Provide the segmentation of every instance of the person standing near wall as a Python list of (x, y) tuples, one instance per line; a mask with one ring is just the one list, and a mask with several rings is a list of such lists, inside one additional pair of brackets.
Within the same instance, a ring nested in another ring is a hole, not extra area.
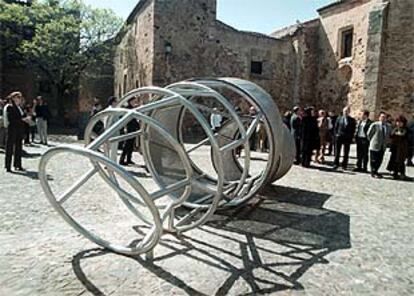
[(371, 167), (371, 176), (374, 178), (382, 178), (382, 175), (378, 173), (380, 167), (383, 161), (385, 151), (391, 131), (391, 127), (387, 123), (387, 116), (385, 112), (380, 112), (379, 120), (371, 125), (368, 131), (367, 135), (370, 142), (369, 146)]
[(6, 111), (5, 106), (6, 108), (7, 101), (2, 98), (0, 98), (0, 148), (5, 149), (6, 145), (6, 130), (5, 121), (4, 117), (6, 116)]
[(22, 149), (23, 139), (25, 131), (25, 124), (31, 119), (27, 117), (21, 105), (23, 98), (21, 92), (14, 92), (9, 95), (10, 104), (7, 109), (6, 113), (8, 125), (7, 128), (8, 129), (7, 134), (6, 148), (5, 161), (5, 168), (7, 172), (11, 172), (11, 164), (13, 158), (13, 163), (15, 170), (22, 171), (24, 170), (22, 166)]
[(355, 138), (357, 146), (357, 162), (356, 167), (353, 171), (360, 172), (367, 172), (367, 168), (369, 156), (369, 141), (367, 136), (369, 128), (372, 123), (369, 118), (370, 112), (366, 110), (360, 111), (360, 120), (358, 124)]
[(407, 128), (407, 120), (404, 116), (400, 115), (395, 120), (395, 127), (392, 131), (390, 135), (391, 143), (391, 156), (386, 170), (393, 172), (393, 179), (400, 179), (404, 180), (408, 178), (405, 176), (406, 171), (405, 162), (407, 158), (409, 145), (409, 132)]
[(283, 118), (283, 122), (288, 129), (291, 130), (291, 126), (292, 110), (291, 112), (290, 110), (285, 112)]
[(343, 157), (342, 166), (343, 170), (347, 169), (351, 144), (354, 137), (356, 126), (356, 120), (350, 116), (350, 111), (351, 111), (349, 107), (344, 107), (342, 115), (338, 117), (335, 127), (335, 152), (334, 169), (337, 169), (339, 166), (342, 147), (343, 147), (344, 153)]
[(309, 168), (311, 163), (313, 150), (319, 146), (319, 133), (318, 124), (316, 116), (313, 116), (313, 108), (308, 106), (305, 110), (302, 123), (301, 134), (301, 150), (302, 148), (301, 162), (303, 167)]
[(103, 110), (103, 108), (100, 102), (99, 98), (95, 97), (94, 99), (94, 103), (90, 112), (90, 117), (92, 117), (98, 113)]
[(35, 130), (36, 122), (34, 121), (33, 108), (31, 105), (26, 105), (24, 110), (26, 114), (26, 115), (30, 117), (30, 120), (26, 123), (25, 137), (24, 141), (25, 145), (31, 145), (31, 143), (34, 143), (35, 137)]
[[(252, 133), (252, 135), (250, 139), (250, 150), (252, 151), (256, 151), (258, 142), (257, 129)], [(257, 112), (255, 107), (253, 106), (252, 105), (249, 109), (249, 116), (252, 122), (257, 116)]]
[(329, 141), (329, 136), (330, 130), (332, 125), (329, 117), (327, 117), (327, 114), (325, 110), (320, 110), (318, 119), (319, 137), (320, 142), (319, 149), (316, 154), (315, 161), (319, 163), (323, 163), (325, 160), (325, 153), (326, 147)]
[(40, 144), (47, 145), (48, 145), (48, 138), (47, 140), (48, 134), (47, 132), (48, 128), (48, 121), (50, 118), (50, 112), (47, 104), (43, 97), (39, 96), (37, 98), (37, 105), (34, 111), (34, 115), (36, 116), (36, 121), (37, 131), (39, 135), (40, 140)]
[(298, 105), (293, 108), (293, 113), (291, 117), (290, 125), (291, 133), (294, 139), (295, 143), (296, 151), (295, 160), (294, 164), (296, 164), (297, 165), (301, 163), (301, 150), (302, 152), (301, 145), (302, 126), (302, 122), (301, 109)]
[(328, 150), (328, 154), (329, 156), (333, 154), (335, 154), (335, 136), (334, 134), (336, 123), (338, 116), (334, 114), (336, 113), (332, 111), (331, 110), (328, 114), (332, 125), (331, 126), (329, 136), (330, 136), (329, 141)]
[[(129, 165), (133, 165), (135, 164), (132, 159), (136, 137), (132, 138), (125, 141), (123, 146), (123, 150), (121, 155), (119, 164), (124, 166)], [(129, 122), (128, 123), (126, 127), (126, 133), (129, 134), (138, 131), (140, 127), (139, 122), (135, 119), (134, 119)], [(136, 108), (138, 104), (137, 99), (138, 98), (131, 98), (128, 102), (127, 108), (132, 109)]]
[(413, 116), (410, 122), (407, 124), (408, 134), (409, 143), (407, 159), (407, 166), (412, 167), (414, 166), (413, 160), (414, 152), (414, 113)]
[(222, 121), (222, 115), (220, 114), (219, 113), (217, 108), (213, 108), (212, 113), (210, 117), (210, 124), (213, 131), (214, 132), (218, 131), (220, 129)]

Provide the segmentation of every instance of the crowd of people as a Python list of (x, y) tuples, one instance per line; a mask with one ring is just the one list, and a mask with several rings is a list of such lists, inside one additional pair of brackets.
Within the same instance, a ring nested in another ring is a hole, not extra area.
[[(392, 172), (395, 179), (406, 179), (406, 166), (413, 166), (414, 134), (414, 119), (409, 122), (404, 116), (400, 115), (393, 120), (389, 115), (381, 111), (376, 122), (371, 122), (369, 111), (361, 110), (357, 119), (351, 117), (350, 107), (345, 107), (339, 116), (325, 110), (316, 111), (314, 107), (307, 107), (303, 109), (299, 106), (295, 106), (292, 111), (285, 112), (283, 119), (284, 123), (290, 130), (296, 144), (295, 164), (310, 167), (312, 161), (321, 164), (325, 163), (325, 156), (334, 154), (333, 170), (337, 170), (341, 166), (344, 171), (348, 169), (351, 144), (355, 142), (357, 162), (354, 171), (368, 173), (368, 163), (370, 163), (370, 172), (373, 178), (383, 178), (379, 170), (383, 161), (385, 151), (389, 146), (391, 153), (390, 161), (386, 167), (388, 171)], [(5, 168), (7, 172), (11, 172), (12, 162), (15, 170), (19, 171), (23, 170), (22, 161), (23, 144), (28, 145), (35, 143), (37, 138), (39, 144), (48, 145), (48, 122), (51, 117), (47, 102), (39, 95), (30, 103), (25, 100), (21, 92), (16, 91), (11, 93), (6, 99), (0, 99), (0, 148), (5, 149)], [(136, 139), (128, 139), (120, 144), (121, 154), (120, 165), (128, 165), (133, 164), (132, 155), (136, 145)], [(265, 151), (267, 145), (264, 127), (260, 133), (260, 124), (250, 145), (251, 150), (258, 150)], [(222, 116), (218, 110), (214, 109), (210, 118), (211, 127), (215, 131), (220, 129), (222, 122)], [(124, 133), (131, 133), (139, 130), (139, 123), (134, 120), (127, 124)], [(95, 99), (90, 116), (92, 117), (104, 109), (99, 100)], [(118, 102), (116, 97), (109, 97), (107, 109), (117, 107)], [(135, 108), (138, 104), (136, 98), (129, 99), (127, 108)], [(94, 127), (94, 132), (99, 134), (103, 128), (99, 123)], [(249, 110), (249, 116), (255, 117), (256, 111), (253, 107)]]
[(391, 155), (387, 168), (393, 175), (394, 179), (406, 179), (406, 166), (413, 166), (414, 134), (414, 119), (409, 122), (402, 114), (394, 119), (384, 112), (380, 112), (378, 120), (373, 123), (370, 119), (370, 112), (364, 110), (360, 112), (357, 119), (350, 116), (350, 107), (344, 107), (341, 115), (337, 116), (332, 112), (327, 112), (323, 110), (316, 111), (312, 106), (303, 109), (299, 106), (295, 106), (292, 111), (284, 113), (284, 123), (290, 130), (296, 145), (295, 164), (305, 167), (310, 167), (312, 159), (317, 163), (324, 163), (326, 155), (334, 155), (333, 169), (336, 170), (341, 166), (344, 171), (348, 169), (350, 150), (351, 144), (355, 142), (357, 147), (356, 152), (357, 162), (354, 171), (359, 172), (368, 172), (368, 163), (370, 163), (370, 173), (373, 178), (382, 178), (383, 176), (379, 171), (387, 148), (390, 147)]
[(36, 133), (38, 136), (38, 144), (48, 145), (48, 122), (51, 117), (47, 103), (40, 95), (31, 101), (33, 103), (27, 102), (20, 91), (13, 92), (4, 99), (0, 98), (0, 148), (5, 149), (5, 168), (7, 172), (12, 172), (12, 161), (15, 171), (24, 171), (22, 164), (23, 144), (30, 145), (36, 141)]

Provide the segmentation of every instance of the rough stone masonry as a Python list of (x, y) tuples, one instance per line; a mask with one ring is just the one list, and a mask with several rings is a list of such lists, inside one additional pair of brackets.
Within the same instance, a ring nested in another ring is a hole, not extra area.
[(225, 24), (217, 19), (217, 0), (196, 0), (140, 0), (126, 22), (126, 30), (121, 36), (114, 60), (115, 67), (114, 92), (119, 96), (134, 88), (151, 84), (163, 86), (169, 83), (192, 77), (211, 76), (235, 76), (250, 80), (264, 87), (274, 98), (283, 111), (295, 104), (310, 105), (339, 112), (344, 105), (352, 105), (354, 113), (363, 108), (375, 112), (384, 110), (394, 115), (402, 113), (410, 117), (414, 111), (414, 0), (349, 0), (337, 1), (318, 10), (319, 18), (279, 30), (270, 35), (240, 31)]

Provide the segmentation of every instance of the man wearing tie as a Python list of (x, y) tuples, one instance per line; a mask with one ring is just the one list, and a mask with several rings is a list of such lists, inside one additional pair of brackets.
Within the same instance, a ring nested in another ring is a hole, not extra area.
[(339, 167), (340, 157), (342, 146), (344, 147), (344, 152), (342, 166), (343, 169), (346, 170), (348, 165), (350, 146), (352, 142), (354, 135), (356, 127), (356, 120), (350, 116), (350, 108), (346, 106), (343, 110), (343, 114), (337, 118), (337, 121), (335, 125), (334, 135), (336, 140), (335, 153), (334, 169), (337, 169)]
[(369, 155), (369, 141), (367, 137), (367, 134), (371, 124), (373, 124), (369, 118), (370, 113), (366, 110), (363, 111), (361, 111), (360, 120), (357, 127), (356, 141), (357, 147), (357, 168), (353, 171), (362, 172), (367, 172), (368, 159)]
[(387, 115), (385, 112), (381, 112), (379, 116), (379, 120), (371, 125), (369, 129), (367, 134), (369, 141), (370, 160), (371, 168), (371, 176), (375, 178), (382, 178), (382, 175), (378, 173), (378, 171), (382, 163), (385, 151), (391, 131), (390, 127), (387, 123)]

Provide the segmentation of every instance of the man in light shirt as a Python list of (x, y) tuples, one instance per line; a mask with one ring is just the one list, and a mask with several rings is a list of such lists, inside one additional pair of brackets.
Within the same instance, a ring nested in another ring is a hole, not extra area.
[(222, 116), (219, 113), (217, 108), (214, 108), (212, 113), (210, 117), (210, 123), (213, 130), (213, 132), (215, 132), (220, 129), (222, 120)]
[(369, 118), (370, 112), (366, 110), (360, 112), (360, 120), (357, 127), (356, 139), (357, 149), (357, 166), (354, 171), (361, 172), (367, 172), (367, 168), (369, 155), (369, 141), (367, 135), (369, 129), (372, 123)]
[(380, 112), (379, 120), (371, 125), (368, 131), (367, 136), (370, 142), (369, 146), (371, 167), (371, 176), (375, 178), (382, 178), (382, 175), (378, 173), (378, 171), (383, 161), (384, 154), (385, 152), (391, 131), (391, 127), (387, 123), (387, 114), (384, 112)]

